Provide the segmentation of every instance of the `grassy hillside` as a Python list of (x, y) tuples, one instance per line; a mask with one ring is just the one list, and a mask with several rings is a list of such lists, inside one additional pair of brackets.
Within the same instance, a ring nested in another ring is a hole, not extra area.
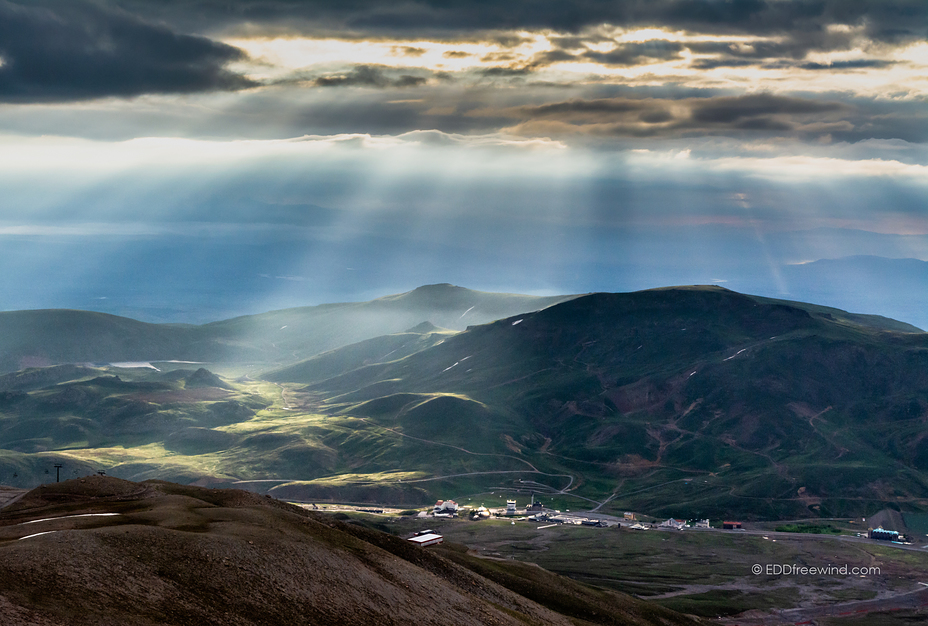
[[(699, 624), (697, 620), (619, 593), (595, 591), (540, 570), (532, 572), (531, 586), (562, 590), (555, 602), (527, 589), (523, 567), (497, 567), (507, 578), (484, 576), (474, 564), (460, 564), (394, 536), (346, 523), (242, 491), (205, 489), (160, 482), (133, 483), (106, 477), (89, 477), (46, 486), (33, 491), (0, 512), (0, 612), (6, 625), (199, 624), (311, 624), (316, 625), (421, 624), (613, 624), (648, 625)], [(579, 622), (572, 618), (589, 597), (597, 600)]]
[[(10, 372), (29, 367), (39, 367), (62, 363), (79, 363), (101, 361), (128, 361), (142, 359), (185, 359), (190, 357), (196, 349), (193, 327), (151, 324), (111, 315), (84, 311), (60, 310), (0, 312), (0, 371)], [(218, 356), (215, 352), (208, 351), (203, 355)]]

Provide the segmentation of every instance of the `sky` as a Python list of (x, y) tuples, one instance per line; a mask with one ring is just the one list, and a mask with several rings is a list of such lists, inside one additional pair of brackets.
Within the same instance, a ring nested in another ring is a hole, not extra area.
[(77, 308), (110, 312), (145, 320), (198, 323), (291, 306), (364, 300), (442, 281), (480, 290), (543, 294), (626, 291), (678, 284), (717, 284), (734, 290), (892, 316), (928, 329), (928, 119), (928, 3), (923, 0), (507, 0), (342, 0), (0, 0), (0, 287), (0, 309)]

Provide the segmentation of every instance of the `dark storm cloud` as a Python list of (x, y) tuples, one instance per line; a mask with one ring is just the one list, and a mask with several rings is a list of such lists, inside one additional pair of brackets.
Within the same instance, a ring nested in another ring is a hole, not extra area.
[(546, 65), (559, 62), (566, 62), (578, 60), (579, 56), (562, 49), (553, 49), (555, 50), (546, 51), (535, 56), (532, 62), (536, 65)]
[(530, 39), (523, 37), (506, 33), (491, 33), (487, 40), (492, 43), (494, 43), (504, 48), (513, 48), (525, 43), (532, 41)]
[(696, 59), (689, 64), (690, 69), (705, 70), (728, 67), (730, 68), (756, 66), (762, 64), (760, 61), (744, 59)]
[(374, 65), (357, 65), (350, 72), (319, 77), (314, 80), (313, 84), (318, 87), (329, 87), (362, 86), (382, 88), (397, 87), (401, 88), (419, 86), (427, 82), (427, 78), (419, 75), (404, 74), (394, 77), (383, 67)]
[(800, 59), (813, 49), (842, 49), (848, 47), (849, 41), (847, 37), (842, 37), (838, 40), (830, 39), (826, 42), (823, 37), (819, 36), (814, 37), (818, 41), (813, 42), (811, 37), (794, 37), (777, 42), (765, 41), (753, 42), (749, 45), (738, 46), (727, 42), (692, 42), (686, 45), (694, 54), (708, 54), (717, 55), (721, 59), (744, 60), (758, 60), (786, 58)]
[(623, 44), (608, 52), (586, 51), (582, 57), (604, 65), (619, 66), (629, 66), (669, 60), (678, 58), (684, 47), (681, 43), (659, 40), (652, 40), (647, 42)]
[[(699, 56), (690, 66), (696, 69), (710, 69), (718, 67), (740, 67), (754, 65), (765, 67), (783, 67), (796, 66), (811, 52), (845, 51), (861, 46), (857, 35), (850, 31), (829, 31), (825, 29), (813, 29), (805, 32), (799, 31), (790, 33), (777, 41), (757, 41), (739, 44), (718, 41), (710, 42), (692, 42), (685, 45), (693, 54), (710, 56)], [(856, 67), (879, 67), (878, 62), (847, 61), (845, 69)], [(798, 65), (807, 69), (819, 69), (803, 65)]]
[(393, 48), (393, 52), (398, 55), (405, 56), (418, 57), (423, 55), (426, 51), (424, 48), (415, 47), (411, 46), (398, 46)]
[(149, 93), (185, 93), (216, 90), (233, 90), (254, 86), (251, 81), (225, 69), (227, 63), (245, 58), (244, 54), (236, 48), (201, 37), (176, 33), (164, 26), (151, 24), (118, 10), (109, 9), (84, 1), (44, 1), (21, 4), (0, 0), (0, 101), (17, 102), (68, 101), (111, 96), (129, 97)]
[(650, 110), (655, 106), (652, 100), (624, 98), (611, 98), (607, 99), (583, 100), (577, 99), (568, 101), (521, 108), (520, 111), (532, 117), (548, 117), (571, 116), (575, 114), (587, 115), (592, 114), (596, 116), (603, 115), (622, 114), (633, 112)]
[(517, 129), (523, 132), (569, 132), (603, 136), (654, 137), (740, 136), (746, 133), (804, 138), (832, 131), (851, 131), (864, 118), (855, 117), (853, 108), (843, 103), (762, 93), (740, 96), (723, 96), (675, 99), (618, 97), (595, 99), (579, 99), (547, 104), (512, 108), (502, 113), (521, 119)]
[(884, 68), (893, 65), (895, 62), (875, 59), (862, 59), (858, 60), (836, 61), (828, 64), (814, 63), (806, 63), (799, 66), (803, 69), (814, 70), (848, 70), (859, 69)]
[(482, 76), (493, 77), (520, 77), (530, 74), (534, 71), (534, 67), (528, 66), (524, 66), (522, 67), (493, 67), (480, 70), (479, 72)]
[(657, 26), (711, 33), (799, 34), (821, 32), (827, 24), (861, 25), (869, 38), (892, 42), (924, 38), (928, 19), (928, 4), (921, 0), (629, 0), (619, 2), (612, 0), (510, 0), (506, 2), (487, 2), (483, 0), (414, 0), (407, 2), (386, 2), (382, 0), (216, 0), (198, 0), (195, 14), (187, 0), (109, 0), (132, 10), (174, 21), (195, 29), (232, 28), (244, 24), (309, 31), (318, 28), (359, 32), (398, 33), (424, 32), (452, 34), (480, 30), (552, 29), (563, 32), (575, 32), (604, 23), (627, 27)]
[[(679, 58), (684, 46), (680, 43), (661, 40), (621, 44), (606, 52), (587, 50), (577, 53), (558, 47), (534, 55), (528, 64), (490, 68), (480, 71), (483, 76), (522, 76), (555, 63), (591, 61), (605, 66), (627, 67), (665, 61)], [(487, 61), (506, 60), (506, 55), (499, 56), (487, 55), (482, 60)], [(572, 48), (574, 44), (571, 37), (566, 43)], [(558, 44), (565, 43), (562, 37)]]
[(772, 116), (792, 116), (833, 112), (846, 108), (842, 104), (835, 102), (823, 102), (815, 100), (778, 96), (770, 94), (756, 94), (744, 96), (711, 98), (702, 101), (691, 101), (691, 118), (697, 122), (713, 124), (731, 124), (751, 120), (763, 119)]
[[(707, 90), (659, 88), (645, 89), (591, 87), (577, 91), (575, 98), (565, 98), (565, 89), (558, 87), (545, 90), (472, 90), (458, 82), (439, 82), (432, 76), (428, 89), (416, 89), (412, 98), (393, 89), (361, 88), (348, 94), (337, 88), (304, 89), (307, 78), (299, 88), (252, 90), (228, 101), (224, 107), (189, 105), (179, 100), (114, 116), (111, 107), (83, 107), (75, 112), (66, 107), (44, 107), (29, 111), (22, 107), (0, 107), (0, 133), (73, 135), (100, 140), (123, 140), (138, 136), (191, 136), (224, 139), (290, 138), (305, 135), (353, 134), (396, 135), (424, 129), (461, 134), (490, 134), (518, 126), (522, 136), (569, 138), (584, 142), (596, 138), (651, 137), (659, 139), (690, 141), (700, 137), (779, 137), (816, 141), (830, 134), (833, 143), (845, 142), (842, 153), (867, 140), (900, 140), (913, 151), (915, 144), (928, 144), (928, 108), (922, 99), (851, 98), (841, 92), (790, 98), (753, 95), (740, 99)], [(899, 152), (890, 158), (904, 162), (925, 161), (925, 152)], [(629, 147), (621, 140), (615, 146)], [(693, 119), (694, 111), (703, 121)]]

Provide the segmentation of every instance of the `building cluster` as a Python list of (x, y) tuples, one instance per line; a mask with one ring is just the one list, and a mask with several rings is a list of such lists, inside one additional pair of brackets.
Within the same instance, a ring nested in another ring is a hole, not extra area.
[[(493, 516), (513, 518), (517, 516), (528, 521), (553, 525), (559, 524), (578, 525), (593, 527), (607, 527), (611, 525), (604, 520), (578, 516), (545, 509), (541, 502), (535, 502), (533, 495), (531, 503), (522, 510), (518, 509), (517, 500), (507, 499), (505, 508), (489, 509), (482, 505), (470, 511), (471, 519), (476, 520), (489, 518)], [(613, 524), (633, 530), (646, 530), (654, 528), (680, 530), (688, 528), (711, 529), (710, 519), (687, 520), (670, 518), (659, 523), (638, 522), (635, 512), (624, 512), (623, 519), (619, 524)], [(905, 541), (905, 536), (894, 530), (885, 529), (880, 526), (868, 529), (866, 536), (873, 540), (901, 543)], [(456, 517), (461, 509), (460, 505), (452, 500), (438, 500), (432, 508), (432, 516), (439, 518), (447, 518)], [(442, 543), (442, 537), (429, 529), (418, 533), (408, 540), (422, 547)], [(743, 522), (727, 520), (720, 523), (723, 530), (743, 530)], [(428, 515), (423, 511), (420, 516)], [(864, 536), (862, 532), (857, 536)]]
[[(494, 516), (524, 519), (533, 522), (553, 524), (570, 524), (594, 527), (623, 526), (632, 529), (665, 528), (680, 530), (687, 528), (710, 529), (710, 519), (686, 520), (671, 518), (657, 524), (639, 523), (627, 524), (637, 520), (637, 514), (633, 512), (624, 512), (623, 519), (620, 523), (609, 523), (605, 520), (561, 513), (546, 508), (532, 496), (531, 502), (523, 509), (519, 509), (517, 501), (513, 499), (507, 499), (505, 508), (490, 509), (482, 505), (470, 511), (470, 519), (475, 520), (484, 519)], [(435, 517), (456, 517), (461, 510), (461, 506), (453, 500), (438, 500), (432, 508), (431, 515)], [(727, 529), (741, 529), (741, 523), (725, 521), (723, 526)]]
[(601, 519), (562, 515), (558, 512), (551, 513), (547, 512), (542, 512), (527, 517), (526, 520), (534, 522), (553, 524), (569, 524), (596, 527), (608, 527), (608, 523)]
[(710, 528), (710, 523), (709, 519), (699, 519), (691, 521), (688, 521), (680, 519), (671, 518), (662, 522), (658, 526), (661, 528), (670, 528), (678, 530), (681, 530), (685, 528)]

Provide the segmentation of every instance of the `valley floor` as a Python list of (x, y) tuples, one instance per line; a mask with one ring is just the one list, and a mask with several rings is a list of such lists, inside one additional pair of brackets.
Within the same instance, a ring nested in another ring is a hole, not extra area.
[(591, 528), (570, 524), (555, 525), (501, 519), (477, 520), (390, 517), (368, 518), (400, 535), (428, 527), (443, 535), (446, 542), (466, 545), (471, 554), (493, 560), (530, 562), (588, 584), (628, 592), (682, 612), (720, 620), (727, 624), (790, 624), (829, 619), (840, 620), (891, 611), (900, 618), (928, 619), (928, 555), (925, 546), (905, 546), (876, 542), (865, 538), (780, 532), (753, 527), (742, 531), (706, 530), (632, 530), (626, 527)]

